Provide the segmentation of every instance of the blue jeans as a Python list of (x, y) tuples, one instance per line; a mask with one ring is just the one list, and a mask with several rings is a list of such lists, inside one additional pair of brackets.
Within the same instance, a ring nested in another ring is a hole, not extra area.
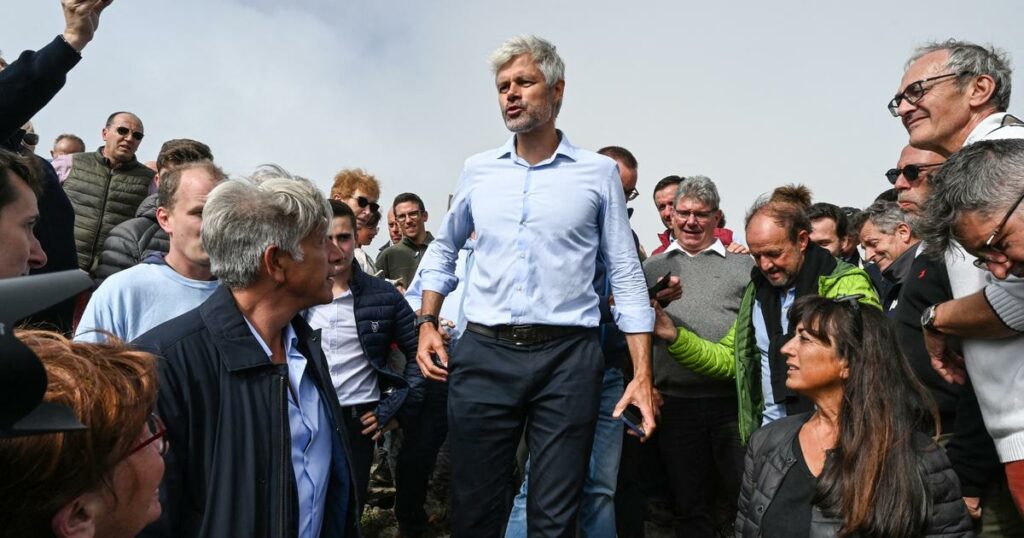
[[(580, 507), (579, 524), (582, 536), (586, 538), (615, 538), (616, 532), (614, 499), (623, 437), (623, 422), (611, 416), (615, 406), (624, 394), (624, 383), (622, 371), (617, 368), (609, 368), (604, 374), (599, 413), (587, 475)], [(514, 502), (504, 538), (523, 538), (527, 537), (526, 503), (528, 488), (530, 463), (527, 459), (526, 477)]]

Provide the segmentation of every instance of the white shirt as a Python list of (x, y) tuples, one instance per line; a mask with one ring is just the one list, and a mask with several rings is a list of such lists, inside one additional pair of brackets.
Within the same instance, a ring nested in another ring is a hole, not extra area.
[(672, 241), (669, 246), (665, 249), (664, 253), (665, 253), (675, 250), (682, 252), (691, 257), (702, 255), (706, 252), (710, 251), (718, 254), (724, 258), (726, 255), (726, 251), (725, 247), (719, 239), (715, 238), (714, 242), (708, 247), (704, 249), (696, 255), (690, 253), (681, 247), (678, 241)]
[(328, 364), (333, 385), (341, 405), (346, 406), (379, 402), (380, 392), (376, 371), (365, 354), (359, 340), (354, 312), (354, 298), (350, 289), (335, 298), (330, 304), (314, 306), (308, 310), (305, 317), (312, 328), (321, 330), (322, 347)]
[(1020, 139), (1024, 138), (1024, 125), (1002, 125), (1004, 118), (1009, 114), (1004, 112), (991, 114), (987, 117), (974, 128), (965, 141), (963, 145), (965, 147), (976, 142), (984, 140), (1015, 139)]

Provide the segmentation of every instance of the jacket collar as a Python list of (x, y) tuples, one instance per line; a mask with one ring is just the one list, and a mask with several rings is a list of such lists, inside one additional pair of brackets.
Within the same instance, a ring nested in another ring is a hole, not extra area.
[(887, 280), (894, 283), (902, 283), (910, 271), (917, 252), (919, 242), (912, 245), (886, 268), (882, 273), (883, 277)]
[[(272, 366), (272, 364), (258, 341), (253, 335), (229, 288), (221, 284), (199, 308), (201, 316), (228, 370), (233, 372), (242, 370)], [(306, 351), (311, 348), (307, 344), (316, 334), (300, 316), (296, 315), (290, 322), (298, 338), (300, 349)]]
[(434, 238), (431, 233), (427, 230), (425, 242), (422, 246), (416, 243), (410, 238), (404, 235), (400, 243), (415, 251), (420, 250), (425, 250), (427, 246), (434, 240)]

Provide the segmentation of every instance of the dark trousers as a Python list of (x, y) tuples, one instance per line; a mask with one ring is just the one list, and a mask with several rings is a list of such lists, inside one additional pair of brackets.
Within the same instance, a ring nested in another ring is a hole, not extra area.
[(734, 521), (745, 452), (739, 438), (737, 422), (738, 411), (736, 397), (683, 398), (664, 396), (658, 432), (658, 443), (661, 461), (672, 490), (676, 535), (696, 538), (732, 535), (731, 527)]
[(401, 533), (406, 536), (418, 536), (427, 530), (427, 515), (424, 509), (430, 478), (440, 449), (448, 432), (447, 401), (447, 383), (427, 380), (426, 391), (420, 413), (412, 423), (402, 425), (404, 437), (397, 457), (395, 514)]
[(350, 456), (355, 475), (356, 489), (359, 501), (358, 509), (361, 515), (365, 504), (368, 487), (370, 471), (374, 452), (374, 442), (371, 435), (363, 435), (361, 432), (365, 427), (361, 422), (359, 417), (371, 410), (375, 409), (377, 403), (352, 406), (343, 406), (342, 408), (350, 452)]
[(577, 515), (596, 423), (604, 370), (603, 358), (596, 331), (582, 332), (540, 344), (518, 346), (468, 331), (460, 338), (449, 363), (449, 439), (452, 461), (452, 538), (490, 538), (500, 536), (510, 510), (507, 494), (508, 478), (513, 474), (515, 451), (524, 427), (531, 460), (530, 492), (527, 501), (528, 535), (532, 537), (575, 537)]

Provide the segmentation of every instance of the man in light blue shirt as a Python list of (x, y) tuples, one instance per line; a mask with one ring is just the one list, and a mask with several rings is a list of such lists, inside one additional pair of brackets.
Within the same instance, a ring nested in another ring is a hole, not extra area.
[[(604, 367), (597, 331), (601, 316), (593, 281), (598, 253), (606, 262), (615, 304), (614, 320), (626, 335), (636, 374), (612, 414), (617, 417), (630, 404), (639, 407), (647, 437), (655, 428), (650, 371), (650, 335), (654, 317), (630, 229), (620, 177), (614, 160), (573, 146), (554, 125), (564, 91), (564, 66), (553, 45), (531, 35), (507, 40), (491, 57), (500, 108), (507, 128), (515, 134), (501, 147), (467, 159), (451, 208), (419, 266), (423, 290), (417, 361), (427, 378), (449, 381), (449, 438), (452, 455), (452, 537), (498, 536), (505, 522), (507, 489), (517, 442), (525, 425), (532, 462), (530, 493), (526, 504), (529, 536), (561, 536), (574, 533), (578, 505), (594, 433)], [(436, 323), (444, 297), (456, 287), (455, 267), (458, 251), (475, 230), (474, 262), (466, 278), (463, 303), (467, 324), (450, 362)]]

